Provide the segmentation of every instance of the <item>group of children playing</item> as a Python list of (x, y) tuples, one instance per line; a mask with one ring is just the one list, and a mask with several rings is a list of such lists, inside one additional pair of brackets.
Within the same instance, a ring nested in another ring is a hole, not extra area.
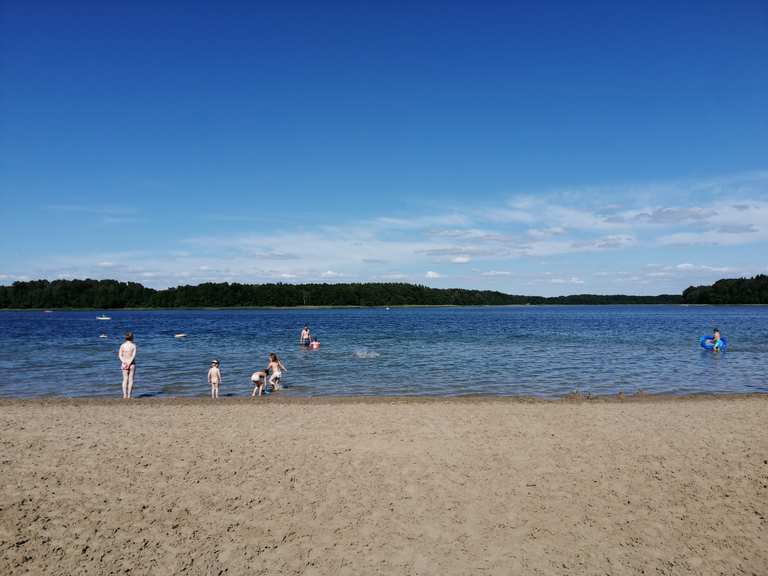
[[(275, 353), (270, 353), (268, 366), (262, 371), (257, 371), (252, 374), (251, 381), (254, 385), (253, 391), (251, 396), (262, 396), (267, 385), (271, 386), (273, 391), (279, 390), (281, 386), (280, 382), (283, 372), (287, 372), (287, 369)], [(208, 373), (208, 382), (211, 387), (211, 398), (215, 399), (219, 397), (219, 390), (222, 378), (220, 368), (220, 363), (218, 359), (214, 359)], [(316, 337), (311, 336), (309, 327), (305, 325), (301, 332), (299, 339), (300, 344), (310, 349), (319, 349), (320, 343)]]
[[(282, 372), (287, 372), (287, 369), (275, 353), (270, 353), (268, 366), (264, 370), (254, 372), (251, 377), (251, 382), (255, 385), (251, 396), (261, 396), (268, 383), (271, 386), (273, 391), (280, 390), (280, 380), (282, 376)], [(214, 359), (208, 372), (208, 382), (211, 386), (211, 398), (219, 398), (219, 390), (222, 379), (219, 359)]]

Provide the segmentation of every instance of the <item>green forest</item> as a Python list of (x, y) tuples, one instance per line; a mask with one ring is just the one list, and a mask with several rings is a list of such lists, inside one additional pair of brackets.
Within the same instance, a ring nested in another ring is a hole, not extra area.
[(465, 305), (618, 304), (768, 304), (768, 275), (759, 275), (752, 278), (722, 279), (710, 286), (689, 287), (680, 295), (639, 296), (586, 294), (554, 297), (511, 295), (500, 292), (462, 289), (438, 289), (420, 285), (401, 283), (285, 284), (206, 283), (194, 286), (187, 285), (160, 290), (145, 287), (139, 283), (110, 280), (40, 280), (15, 283), (9, 286), (0, 286), (0, 308), (22, 309), (39, 308), (88, 308), (105, 309), (128, 308), (347, 306)]
[[(218, 307), (368, 306), (443, 305), (460, 305), (623, 304), (675, 304), (683, 302), (684, 298), (678, 295), (642, 296), (612, 295), (578, 295), (554, 297), (511, 295), (500, 292), (462, 289), (440, 289), (404, 283), (274, 284), (206, 283), (194, 286), (189, 285), (159, 290), (145, 287), (139, 283), (86, 279), (82, 280), (53, 280), (19, 281), (9, 286), (0, 286), (0, 308), (14, 309), (91, 308), (100, 309), (143, 308)], [(763, 287), (763, 301), (768, 301)]]
[(689, 287), (683, 292), (682, 301), (688, 304), (768, 304), (768, 275), (758, 275), (752, 278), (726, 279), (719, 280), (710, 286)]

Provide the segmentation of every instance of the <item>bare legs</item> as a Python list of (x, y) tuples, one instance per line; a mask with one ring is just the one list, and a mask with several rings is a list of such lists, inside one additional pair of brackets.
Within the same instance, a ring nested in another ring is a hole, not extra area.
[(131, 398), (134, 380), (135, 368), (135, 364), (132, 364), (127, 368), (122, 369), (122, 385), (123, 399), (127, 399)]
[(211, 398), (214, 399), (218, 399), (219, 397), (219, 384), (217, 383), (212, 383), (211, 388)]
[(256, 396), (258, 390), (258, 396), (261, 396), (266, 383), (266, 376), (267, 378), (266, 372), (260, 371), (254, 373), (251, 378), (254, 385), (254, 388), (252, 393), (252, 397)]

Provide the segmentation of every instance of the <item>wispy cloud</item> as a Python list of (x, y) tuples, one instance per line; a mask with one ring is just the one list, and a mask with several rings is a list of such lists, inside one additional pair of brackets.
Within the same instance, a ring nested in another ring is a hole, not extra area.
[(551, 278), (549, 281), (554, 284), (570, 284), (574, 285), (585, 284), (584, 280), (581, 279), (575, 276), (569, 276), (571, 277), (559, 278), (561, 277)]
[[(524, 280), (540, 286), (573, 285), (601, 278), (606, 282), (680, 282), (740, 271), (734, 266), (713, 261), (689, 270), (679, 265), (698, 262), (695, 250), (703, 246), (735, 246), (768, 243), (768, 171), (719, 178), (603, 187), (572, 187), (543, 194), (527, 194), (500, 199), (495, 205), (461, 207), (446, 205), (442, 210), (405, 216), (394, 214), (314, 226), (283, 226), (267, 234), (212, 232), (180, 239), (164, 249), (127, 253), (97, 253), (75, 256), (55, 254), (35, 264), (34, 275), (113, 276), (127, 279), (146, 278), (156, 285), (209, 281), (311, 281), (335, 279), (438, 280), (464, 281), (468, 286), (481, 280), (516, 287), (521, 275), (510, 270), (528, 270)], [(581, 271), (574, 260), (619, 263), (627, 253), (637, 260), (641, 254), (666, 254), (671, 252), (681, 255), (677, 263), (620, 274), (600, 276)], [(114, 222), (142, 218), (138, 210), (63, 204), (45, 207), (48, 211), (85, 214)], [(547, 278), (531, 274), (536, 265), (559, 257), (563, 269)], [(213, 218), (248, 222), (250, 216), (220, 214)], [(462, 265), (472, 262), (472, 275)]]
[(50, 204), (44, 206), (44, 210), (49, 212), (64, 213), (72, 213), (93, 214), (113, 216), (121, 216), (134, 215), (138, 213), (137, 209), (129, 207), (115, 206), (103, 205), (105, 206), (99, 206), (80, 204)]
[(66, 214), (90, 216), (90, 221), (106, 225), (134, 224), (148, 221), (136, 208), (116, 206), (99, 206), (76, 204), (52, 204), (42, 207), (45, 212), (53, 214)]

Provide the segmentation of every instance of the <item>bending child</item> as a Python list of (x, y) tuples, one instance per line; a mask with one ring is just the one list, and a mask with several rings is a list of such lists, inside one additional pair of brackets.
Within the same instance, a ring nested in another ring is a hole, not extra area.
[(266, 383), (267, 373), (266, 371), (258, 371), (253, 373), (251, 377), (251, 381), (254, 385), (252, 397), (256, 396), (258, 390), (258, 396), (261, 396)]

